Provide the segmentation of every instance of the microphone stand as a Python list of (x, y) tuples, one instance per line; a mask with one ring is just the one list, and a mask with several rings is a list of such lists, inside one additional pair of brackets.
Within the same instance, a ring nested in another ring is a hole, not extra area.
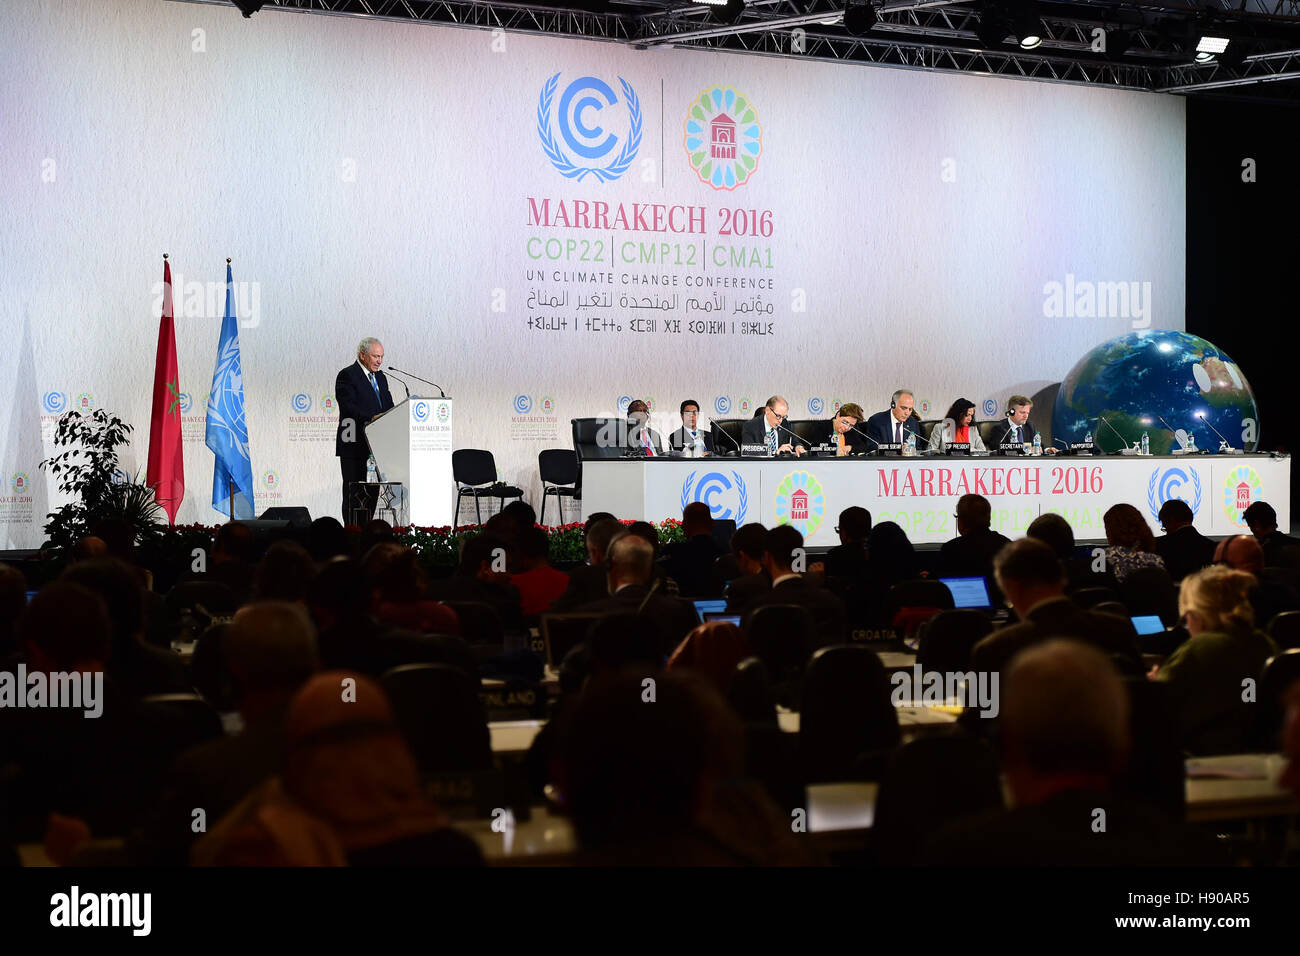
[(389, 365), (390, 370), (409, 377), (438, 389), (441, 398), (447, 398), (441, 387), (434, 383), (409, 372), (397, 368)]

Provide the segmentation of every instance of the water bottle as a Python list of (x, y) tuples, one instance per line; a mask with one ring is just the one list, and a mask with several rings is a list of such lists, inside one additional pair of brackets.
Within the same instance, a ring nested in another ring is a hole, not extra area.
[(1149, 437), (1148, 433), (1144, 431), (1141, 437), (1141, 454), (1145, 456), (1150, 454), (1150, 450)]
[(1189, 453), (1196, 453), (1197, 451), (1194, 436), (1189, 432), (1185, 450)]
[(378, 480), (378, 476), (376, 464), (374, 457), (372, 455), (368, 457), (367, 466), (366, 483), (376, 483)]
[(1035, 434), (1033, 440), (1032, 455), (1035, 457), (1040, 457), (1043, 451), (1041, 437), (1039, 434)]
[(903, 450), (904, 457), (914, 457), (916, 454), (916, 439), (914, 433), (909, 432)]

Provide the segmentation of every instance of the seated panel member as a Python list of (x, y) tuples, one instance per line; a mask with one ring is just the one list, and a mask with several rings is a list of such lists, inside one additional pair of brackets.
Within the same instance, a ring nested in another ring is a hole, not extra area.
[(646, 402), (640, 399), (631, 401), (627, 410), (628, 429), (625, 443), (628, 448), (643, 452), (648, 457), (654, 457), (662, 454), (663, 446), (660, 435), (649, 426), (650, 412)]
[[(899, 389), (892, 396), (889, 409), (873, 414), (867, 421), (865, 430), (868, 437), (879, 444), (904, 444), (909, 433), (915, 435), (918, 446), (924, 442), (919, 420), (913, 417), (914, 407), (914, 397), (912, 391), (905, 389)], [(876, 446), (872, 445), (870, 450), (874, 450)]]
[(699, 402), (689, 399), (681, 402), (680, 413), (683, 423), (682, 427), (671, 433), (669, 437), (669, 447), (674, 451), (684, 451), (697, 456), (712, 453), (713, 449), (712, 436), (699, 428)]
[[(990, 446), (996, 452), (1004, 442), (1017, 444), (1032, 443), (1038, 433), (1036, 427), (1027, 420), (1033, 406), (1032, 399), (1022, 395), (1012, 395), (1007, 402), (1007, 416), (1004, 422), (993, 430)], [(1055, 454), (1057, 449), (1044, 443), (1043, 454)]]
[(959, 397), (949, 409), (943, 421), (935, 425), (930, 437), (929, 448), (931, 452), (945, 452), (950, 444), (969, 443), (971, 451), (985, 451), (984, 446), (978, 430), (973, 424), (975, 409), (974, 403)]
[(859, 427), (864, 415), (860, 406), (855, 403), (846, 403), (838, 409), (830, 424), (830, 434), (827, 441), (835, 450), (836, 457), (869, 452), (873, 448)]
[(742, 445), (764, 445), (772, 455), (790, 452), (801, 456), (805, 449), (801, 443), (792, 442), (790, 433), (784, 429), (784, 423), (788, 417), (788, 402), (782, 396), (774, 395), (768, 399), (762, 413), (744, 424), (741, 434)]

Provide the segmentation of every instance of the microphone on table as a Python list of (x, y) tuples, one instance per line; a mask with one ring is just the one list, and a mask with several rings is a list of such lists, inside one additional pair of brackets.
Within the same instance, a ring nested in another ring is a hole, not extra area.
[(860, 434), (869, 441), (870, 441), (876, 446), (877, 450), (881, 444), (871, 436), (856, 425), (851, 425), (849, 427)]
[[(409, 388), (401, 377), (397, 377), (400, 384), (403, 384), (403, 387), (406, 393), (406, 399), (409, 400), (410, 396)], [(389, 372), (396, 371), (390, 368)]]
[(1186, 450), (1187, 446), (1186, 441), (1178, 435), (1178, 431), (1172, 428), (1167, 421), (1164, 420), (1162, 416), (1158, 415), (1156, 416), (1166, 428), (1173, 433), (1175, 438), (1178, 442), (1181, 449)]
[(1221, 439), (1221, 447), (1225, 447), (1230, 450), (1236, 450), (1210, 421), (1206, 418), (1203, 412), (1198, 412), (1197, 417), (1206, 425), (1211, 428), (1215, 435)]
[(1061, 444), (1064, 449), (1068, 452), (1071, 449), (1068, 443), (1061, 439), (1053, 437), (1053, 442)]
[(445, 394), (440, 386), (426, 379), (420, 377), (412, 373), (397, 368), (392, 366), (388, 366), (391, 370), (400, 374), (408, 376), (425, 384), (431, 385), (439, 390), (440, 398), (446, 398)]
[(1102, 423), (1106, 424), (1115, 435), (1121, 438), (1126, 448), (1131, 448), (1135, 446), (1136, 442), (1131, 442), (1103, 417), (1105, 416), (1098, 415), (1097, 420)]
[(812, 443), (797, 434), (782, 424), (778, 423), (776, 427), (802, 442), (810, 449), (813, 447)]

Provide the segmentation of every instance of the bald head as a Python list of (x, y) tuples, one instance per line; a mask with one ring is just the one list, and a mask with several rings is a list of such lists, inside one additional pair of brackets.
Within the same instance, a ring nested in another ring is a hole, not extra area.
[(1121, 769), (1129, 748), (1129, 700), (1123, 684), (1109, 660), (1100, 652), (1079, 642), (1057, 638), (1035, 645), (1016, 656), (1007, 672), (1001, 707), (1005, 767), (1019, 803), (1031, 803), (1050, 794), (1050, 781), (1066, 775), (1109, 778)]
[(1258, 574), (1264, 569), (1265, 560), (1262, 547), (1253, 535), (1237, 535), (1220, 542), (1215, 552), (1214, 562), (1225, 564), (1233, 569)]
[(222, 640), (222, 648), (231, 671), (239, 682), (243, 693), (294, 691), (318, 669), (316, 630), (301, 605), (284, 602), (263, 602), (245, 606), (238, 611)]
[(608, 550), (609, 572), (609, 590), (612, 595), (621, 587), (628, 584), (643, 585), (649, 583), (653, 572), (654, 546), (641, 536), (630, 533), (623, 533), (613, 539)]

